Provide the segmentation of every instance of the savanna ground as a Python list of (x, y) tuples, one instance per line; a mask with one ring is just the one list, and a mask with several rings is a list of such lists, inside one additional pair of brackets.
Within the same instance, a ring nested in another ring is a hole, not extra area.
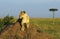
[(53, 19), (51, 18), (32, 18), (30, 23), (33, 24), (34, 24), (38, 27), (39, 27), (40, 30), (44, 32), (46, 32), (50, 34), (52, 34), (50, 35), (54, 38), (52, 39), (60, 39), (60, 18), (55, 18), (54, 21), (54, 25), (53, 23)]
[[(54, 19), (54, 24), (52, 24), (53, 20), (52, 18), (32, 18), (30, 19), (30, 24), (31, 26), (35, 26), (36, 27), (35, 29), (32, 29), (32, 28), (30, 29), (31, 32), (34, 32), (34, 33), (32, 33), (32, 38), (34, 36), (34, 38), (37, 37), (38, 34), (35, 33), (35, 31), (34, 31), (36, 28), (38, 28), (38, 32), (41, 32), (40, 35), (38, 37), (41, 37), (42, 39), (44, 39), (44, 36), (46, 36), (47, 35), (47, 32), (52, 37), (52, 39), (60, 39), (60, 18), (56, 18)], [(36, 34), (36, 36), (34, 36), (34, 33)], [(45, 39), (48, 39), (48, 38), (45, 38)], [(43, 32), (44, 34), (42, 34)], [(40, 38), (37, 38), (40, 39)], [(17, 25), (19, 25), (17, 24)], [(16, 19), (15, 19), (16, 20)], [(32, 30), (32, 31), (31, 30)], [(50, 39), (50, 38), (49, 38)]]

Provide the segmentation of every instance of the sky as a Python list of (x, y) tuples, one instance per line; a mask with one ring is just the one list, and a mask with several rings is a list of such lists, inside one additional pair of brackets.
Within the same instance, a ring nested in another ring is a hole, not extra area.
[(35, 17), (40, 18), (52, 18), (53, 14), (53, 13), (48, 10), (51, 8), (57, 8), (59, 10), (55, 12), (55, 16), (56, 18), (60, 18), (60, 7), (59, 3), (60, 5), (60, 0), (0, 0), (0, 17), (4, 17), (9, 14), (9, 16), (19, 17), (19, 15), (21, 11), (21, 10), (25, 10), (30, 17), (34, 17), (35, 19)]

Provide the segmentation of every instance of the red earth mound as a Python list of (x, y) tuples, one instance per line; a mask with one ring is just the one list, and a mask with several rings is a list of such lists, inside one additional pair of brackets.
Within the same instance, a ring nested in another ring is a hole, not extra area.
[(10, 25), (10, 26), (4, 29), (0, 35), (0, 39), (52, 39), (52, 37), (47, 33), (46, 33), (39, 31), (37, 27), (34, 26), (36, 25), (30, 25), (30, 27), (27, 32), (23, 32), (20, 30), (20, 26), (19, 22), (15, 23), (14, 25)]

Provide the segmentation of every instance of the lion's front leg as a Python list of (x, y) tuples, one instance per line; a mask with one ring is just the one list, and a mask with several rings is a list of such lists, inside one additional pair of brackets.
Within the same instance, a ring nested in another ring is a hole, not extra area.
[(24, 24), (22, 24), (22, 26), (21, 30), (24, 31), (25, 29)]

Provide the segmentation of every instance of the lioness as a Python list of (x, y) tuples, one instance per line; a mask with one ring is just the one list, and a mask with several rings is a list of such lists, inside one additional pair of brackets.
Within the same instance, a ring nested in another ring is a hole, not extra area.
[(23, 30), (24, 32), (24, 30), (29, 28), (29, 17), (25, 11), (21, 11), (19, 17), (19, 19), (21, 20), (20, 23), (22, 32)]

